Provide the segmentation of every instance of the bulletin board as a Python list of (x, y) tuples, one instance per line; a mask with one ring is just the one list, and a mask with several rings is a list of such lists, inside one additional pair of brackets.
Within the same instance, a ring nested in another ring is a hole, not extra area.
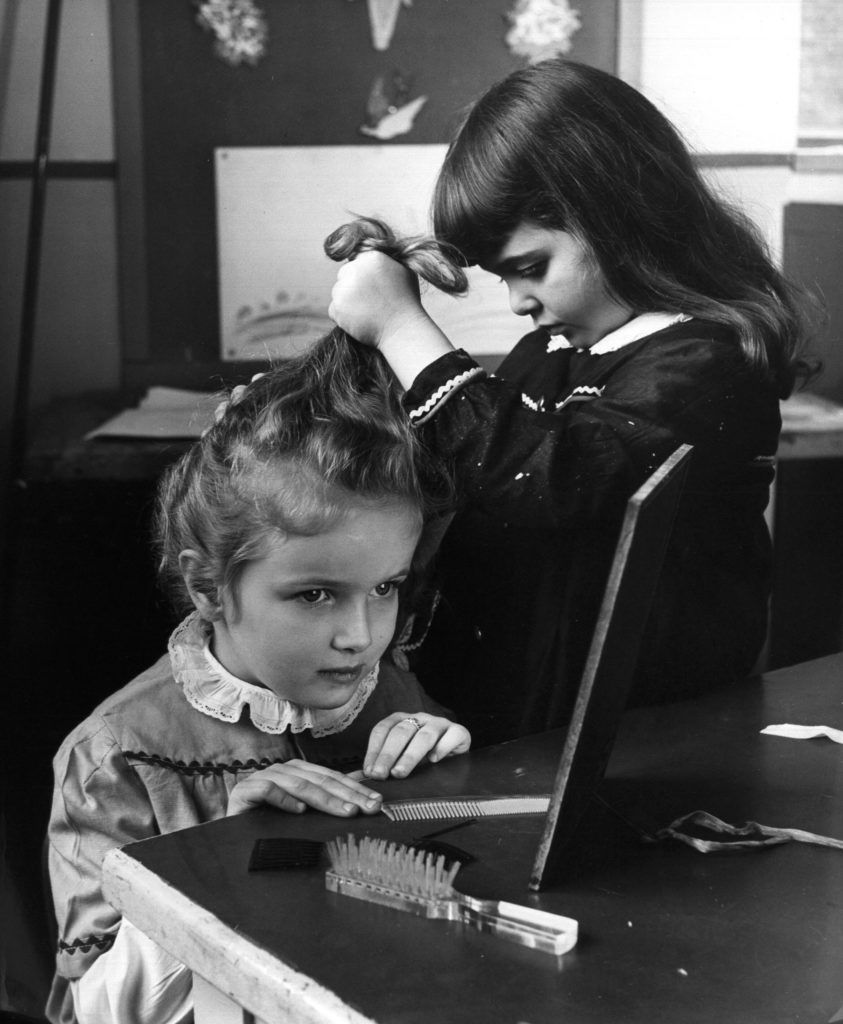
[[(216, 177), (218, 152), (246, 147), (353, 147), (358, 154), (374, 147), (445, 145), (467, 106), (497, 80), (528, 61), (506, 46), (507, 19), (515, 0), (415, 0), (402, 2), (387, 49), (375, 49), (366, 0), (254, 0), (266, 22), (266, 50), (257, 63), (233, 65), (215, 53), (214, 36), (197, 24), (197, 0), (111, 0), (119, 209), (123, 374), (128, 387), (158, 385), (213, 388), (254, 373), (254, 362), (222, 359)], [(579, 23), (568, 56), (614, 72), (616, 68), (618, 0), (579, 0)], [(427, 96), (409, 132), (389, 141), (361, 134), (374, 81), (402, 82), (408, 97)]]
[[(300, 353), (334, 326), (326, 314), (337, 268), (323, 253), (323, 240), (338, 226), (358, 214), (377, 217), (403, 237), (430, 233), (429, 202), (446, 145), (408, 145), (245, 147), (219, 149), (215, 151), (220, 331), (220, 357), (224, 362), (281, 359)], [(506, 287), (495, 277), (475, 267), (468, 270), (468, 293), (454, 297), (423, 284), (422, 304), (453, 343), (478, 358), (508, 352), (525, 331), (524, 319), (512, 313)]]

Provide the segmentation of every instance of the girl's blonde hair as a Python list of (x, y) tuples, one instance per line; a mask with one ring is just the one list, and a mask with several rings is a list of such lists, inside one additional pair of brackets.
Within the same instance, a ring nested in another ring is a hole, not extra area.
[[(164, 476), (159, 487), (155, 524), (160, 574), (179, 607), (192, 604), (179, 565), (179, 554), (187, 548), (197, 553), (191, 585), (217, 603), (222, 592), (233, 593), (244, 565), (264, 553), (268, 539), (280, 534), (314, 535), (329, 527), (356, 501), (382, 503), (405, 502), (416, 508), (422, 522), (447, 509), (452, 495), (450, 479), (441, 464), (425, 449), (402, 409), (400, 386), (378, 352), (359, 345), (337, 328), (301, 356), (280, 362), (246, 386), (235, 400), (230, 400), (219, 419)], [(335, 260), (349, 257), (365, 248), (381, 248), (447, 291), (464, 289), (463, 274), (431, 240), (398, 240), (378, 221), (362, 220), (339, 229), (326, 241), (326, 250)]]

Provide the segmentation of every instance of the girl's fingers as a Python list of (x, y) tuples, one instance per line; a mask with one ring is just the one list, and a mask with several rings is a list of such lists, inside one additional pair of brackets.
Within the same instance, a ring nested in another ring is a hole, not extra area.
[(364, 775), (373, 778), (387, 778), (397, 759), (423, 726), (422, 714), (412, 715), (394, 713), (376, 725), (371, 732), (367, 752), (364, 759)]
[[(410, 724), (409, 720), (418, 721), (418, 716), (413, 716), (403, 713), (393, 713), (375, 725), (371, 731), (364, 761), (364, 773), (368, 774), (370, 769), (374, 764), (383, 746), (395, 725), (404, 720), (408, 720), (406, 724)], [(406, 734), (408, 738), (417, 730), (414, 728)]]
[(258, 780), (251, 778), (239, 783), (232, 789), (229, 799), (226, 816), (232, 816), (254, 808), (268, 804), (282, 810), (293, 813), (299, 813), (305, 810), (305, 804), (272, 782)]
[(429, 755), (429, 760), (436, 762), (447, 757), (465, 753), (471, 748), (471, 737), (469, 731), (463, 726), (456, 724), (451, 724), (450, 728), (445, 732)]
[(415, 275), (398, 262), (381, 252), (370, 250), (358, 254), (353, 262), (348, 262), (339, 267), (331, 293), (328, 315), (344, 330), (362, 344), (378, 347), (390, 325), (420, 315), (426, 315), (420, 301), (418, 280)]
[(357, 809), (370, 813), (378, 810), (382, 799), (381, 795), (364, 784), (325, 767), (296, 760), (284, 766), (272, 766), (279, 768), (288, 767), (292, 780), (287, 783), (288, 791), (311, 806), (334, 813), (355, 813)]
[(374, 813), (380, 809), (381, 795), (356, 781), (324, 767), (299, 761), (293, 761), (272, 766), (255, 774), (233, 788), (229, 801), (228, 816), (267, 803), (285, 811), (301, 812), (307, 806), (334, 815), (349, 816), (359, 812)]
[(470, 747), (471, 740), (470, 733), (464, 727), (442, 719), (435, 719), (417, 734), (395, 763), (391, 775), (401, 777), (406, 776), (424, 759), (435, 763), (447, 757), (467, 752)]
[(462, 726), (458, 726), (445, 719), (422, 713), (417, 713), (411, 716), (395, 714), (382, 721), (372, 732), (363, 772), (370, 778), (402, 777), (408, 774), (425, 759), (439, 760), (443, 757), (462, 752), (470, 747), (470, 736)]
[[(235, 404), (241, 400), (246, 390), (246, 385), (236, 385), (232, 390), (228, 397), (222, 400), (215, 408), (213, 416), (214, 423), (219, 423), (231, 405)], [(251, 377), (251, 384), (263, 377), (266, 373), (257, 373)]]

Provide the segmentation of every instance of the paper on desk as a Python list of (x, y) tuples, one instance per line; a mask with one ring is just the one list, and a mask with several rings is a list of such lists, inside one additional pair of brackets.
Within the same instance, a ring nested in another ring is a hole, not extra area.
[(821, 725), (817, 726), (812, 726), (792, 724), (778, 724), (768, 726), (760, 731), (764, 734), (799, 739), (811, 739), (824, 736), (837, 743), (843, 743), (843, 730)]
[(843, 407), (825, 397), (805, 392), (798, 392), (780, 403), (783, 434), (794, 433), (838, 431), (843, 429)]
[(219, 393), (207, 393), (159, 386), (150, 388), (137, 407), (123, 411), (88, 433), (85, 439), (106, 438), (162, 439), (191, 439), (200, 437), (202, 433), (213, 421), (214, 412), (224, 396)]
[[(737, 826), (727, 823), (706, 811), (699, 810), (678, 818), (667, 827), (658, 831), (655, 836), (656, 840), (674, 839), (686, 844), (702, 853), (744, 850), (750, 850), (783, 843), (793, 840), (843, 850), (843, 841), (800, 829), (784, 828), (763, 825), (753, 821), (746, 821), (743, 825)], [(707, 834), (719, 835), (726, 838), (714, 839), (707, 838)]]

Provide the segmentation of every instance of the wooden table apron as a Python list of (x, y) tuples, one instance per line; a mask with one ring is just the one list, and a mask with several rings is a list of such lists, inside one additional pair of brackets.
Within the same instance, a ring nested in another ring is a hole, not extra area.
[[(331, 837), (350, 831), (407, 840), (437, 828), (440, 823), (390, 823), (384, 816), (348, 821), (313, 813), (298, 817), (265, 809), (134, 844), (108, 857), (105, 872), (106, 893), (128, 918), (222, 991), (266, 1021), (376, 1021), (385, 1024), (475, 1024), (479, 1022), (712, 1023), (827, 1022), (843, 1005), (843, 852), (795, 842), (754, 852), (701, 854), (677, 842), (644, 843), (607, 816), (586, 825), (569, 875), (548, 891), (530, 895), (525, 886), (543, 823), (540, 817), (487, 819), (445, 837), (479, 858), (458, 875), (458, 888), (476, 895), (510, 899), (574, 917), (581, 924), (578, 947), (558, 960), (448, 922), (432, 921), (324, 891), (324, 869), (247, 873), (247, 863), (255, 838), (271, 836)], [(843, 653), (775, 673), (702, 699), (628, 713), (608, 770), (606, 795), (621, 813), (646, 826), (660, 826), (699, 808), (737, 825), (748, 819), (843, 838), (843, 747), (826, 740), (798, 741), (759, 734), (764, 725), (785, 722), (843, 727), (843, 660)], [(407, 781), (382, 784), (389, 799), (428, 795), (541, 792), (550, 786), (563, 735), (549, 732), (423, 769)]]

